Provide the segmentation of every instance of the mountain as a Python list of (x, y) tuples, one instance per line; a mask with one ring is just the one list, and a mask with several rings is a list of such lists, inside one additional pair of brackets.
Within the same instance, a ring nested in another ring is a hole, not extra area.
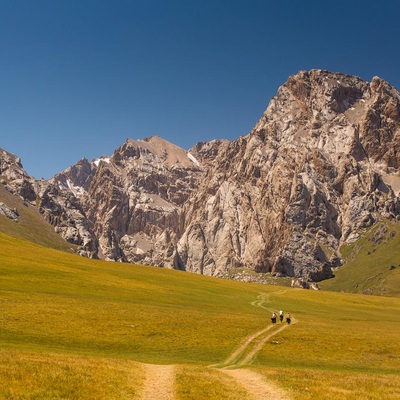
[[(213, 156), (226, 142), (217, 140), (209, 143), (196, 145), (192, 154), (159, 137), (152, 137), (147, 139), (136, 141), (129, 139), (110, 156), (88, 162), (85, 158), (72, 167), (54, 177), (45, 195), (46, 201), (42, 201), (41, 207), (48, 220), (57, 226), (58, 231), (69, 241), (82, 245), (93, 256), (109, 260), (136, 262), (172, 268), (176, 268), (176, 244), (184, 228), (184, 217), (183, 208), (196, 189), (206, 167), (202, 166), (210, 164)], [(54, 218), (54, 210), (59, 205), (62, 211), (55, 222)]]
[(399, 93), (385, 81), (375, 77), (370, 84), (356, 77), (319, 70), (300, 71), (281, 86), (261, 118), (249, 135), (231, 143), (219, 154), (196, 193), (191, 199), (186, 211), (186, 228), (177, 246), (181, 264), (188, 270), (214, 275), (222, 274), (229, 268), (250, 264), (257, 271), (268, 271), (280, 275), (299, 276), (316, 281), (332, 277), (332, 268), (341, 264), (339, 249), (341, 244), (353, 241), (360, 237), (364, 229), (374, 224), (382, 217), (398, 221), (400, 208), (399, 196), (400, 186), (399, 166), (400, 162), (400, 142)]
[(384, 80), (376, 77), (367, 82), (357, 77), (320, 70), (298, 72), (281, 86), (259, 121), (248, 135), (231, 142), (218, 140), (197, 144), (188, 152), (158, 137), (137, 141), (129, 139), (109, 157), (104, 156), (91, 162), (84, 159), (47, 181), (34, 181), (24, 172), (19, 160), (8, 153), (0, 154), (0, 174), (8, 177), (4, 184), (25, 200), (37, 204), (42, 215), (64, 239), (79, 247), (79, 253), (85, 256), (110, 260), (147, 264), (224, 277), (243, 267), (259, 272), (270, 272), (276, 276), (291, 276), (316, 281), (332, 277), (332, 269), (343, 264), (340, 247), (358, 240), (367, 229), (383, 219), (398, 222), (400, 213), (400, 93)]
[(27, 240), (40, 245), (65, 251), (72, 252), (76, 251), (75, 247), (61, 238), (54, 230), (39, 211), (37, 205), (37, 193), (39, 193), (41, 185), (47, 185), (47, 183), (42, 181), (36, 181), (27, 174), (24, 169), (19, 158), (0, 148), (0, 231), (9, 235)]

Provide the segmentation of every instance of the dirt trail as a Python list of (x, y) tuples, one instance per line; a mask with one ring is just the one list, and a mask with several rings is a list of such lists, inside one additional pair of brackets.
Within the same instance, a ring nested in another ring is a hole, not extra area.
[[(229, 368), (250, 365), (264, 345), (265, 343), (275, 335), (291, 325), (284, 323), (279, 323), (275, 325), (271, 325), (247, 337), (232, 354), (227, 357), (222, 363), (211, 366), (218, 368)], [(270, 301), (270, 295), (261, 293), (256, 301), (251, 303), (253, 306), (262, 308), (272, 313), (273, 310), (266, 306)], [(292, 319), (292, 324), (296, 323), (297, 319)], [(286, 291), (273, 292), (275, 293), (283, 293)]]
[[(248, 366), (253, 362), (259, 352), (268, 340), (291, 325), (284, 323), (274, 325), (270, 325), (263, 329), (254, 333), (245, 339), (222, 363), (208, 367), (211, 368), (217, 368), (222, 372), (234, 379), (237, 385), (242, 386), (254, 400), (290, 400), (290, 397), (281, 389), (274, 384), (268, 381), (266, 377), (243, 367)], [(145, 371), (146, 377), (141, 400), (175, 400), (174, 385), (175, 376), (174, 365), (157, 365), (145, 364)], [(256, 307), (260, 307), (270, 312), (274, 311), (268, 307), (271, 294), (281, 294), (285, 292), (284, 290), (269, 294), (261, 293), (255, 301), (250, 304)], [(292, 324), (297, 323), (297, 319), (292, 319)]]
[(220, 368), (235, 365), (238, 361), (246, 352), (246, 351), (251, 344), (260, 336), (264, 334), (273, 328), (273, 326), (272, 325), (260, 331), (259, 331), (245, 339), (245, 341), (221, 364), (214, 366)]
[(175, 400), (174, 387), (175, 373), (174, 369), (174, 365), (161, 365), (145, 364), (145, 376), (146, 376), (143, 390), (141, 400)]
[(226, 374), (230, 376), (246, 390), (254, 400), (291, 400), (285, 392), (275, 385), (268, 381), (267, 381), (265, 377), (257, 373), (250, 370), (244, 369), (235, 369), (231, 370), (227, 369), (221, 370)]
[(286, 324), (280, 324), (274, 331), (267, 335), (262, 337), (255, 345), (252, 349), (244, 349), (248, 351), (244, 352), (243, 353), (241, 358), (237, 363), (236, 365), (241, 366), (250, 365), (258, 353), (262, 348), (267, 341), (275, 335), (290, 326)]
[[(250, 394), (254, 400), (290, 400), (290, 397), (281, 389), (267, 380), (267, 378), (248, 369), (238, 368), (249, 365), (253, 362), (258, 353), (269, 339), (290, 326), (284, 322), (276, 325), (271, 325), (247, 337), (231, 355), (222, 363), (212, 367), (220, 368), (222, 372), (228, 375), (232, 378)], [(270, 295), (261, 293), (257, 300), (251, 303), (253, 306), (260, 307), (270, 312), (274, 311), (266, 306), (270, 301)], [(297, 323), (297, 319), (292, 319), (292, 323)], [(274, 292), (277, 293), (284, 293), (284, 291)]]

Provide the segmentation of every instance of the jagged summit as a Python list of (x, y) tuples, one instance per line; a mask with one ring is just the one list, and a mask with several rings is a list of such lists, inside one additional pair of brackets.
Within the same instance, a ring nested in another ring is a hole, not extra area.
[(384, 80), (376, 77), (369, 83), (357, 77), (320, 70), (302, 71), (291, 77), (278, 91), (254, 130), (258, 134), (268, 133), (268, 140), (274, 140), (287, 146), (295, 148), (299, 146), (320, 151), (324, 155), (333, 163), (337, 163), (336, 159), (341, 153), (350, 155), (360, 162), (374, 162), (377, 169), (381, 164), (381, 173), (388, 174), (399, 168), (400, 162), (399, 144), (400, 140), (400, 93)]
[(0, 148), (0, 175), (5, 177), (8, 179), (22, 179), (27, 177), (29, 175), (25, 171), (21, 162), (20, 158)]
[[(357, 239), (364, 228), (373, 225), (381, 216), (397, 220), (399, 213), (399, 146), (400, 142), (399, 93), (383, 80), (376, 78), (369, 83), (357, 77), (320, 70), (299, 71), (282, 85), (259, 121), (249, 135), (229, 144), (218, 156), (218, 161), (207, 173), (206, 182), (196, 193), (187, 211), (187, 227), (177, 246), (182, 262), (188, 269), (209, 274), (221, 274), (235, 266), (252, 265), (256, 270), (294, 276), (302, 276), (312, 280), (324, 279), (332, 275), (331, 268), (340, 264), (339, 246), (344, 242)], [(201, 263), (196, 254), (202, 254)]]
[(152, 136), (141, 140), (127, 139), (125, 143), (120, 147), (120, 151), (123, 156), (136, 159), (140, 159), (144, 153), (151, 154), (166, 166), (171, 167), (175, 165), (179, 165), (182, 167), (193, 167), (194, 161), (188, 156), (188, 152), (176, 145), (158, 136)]

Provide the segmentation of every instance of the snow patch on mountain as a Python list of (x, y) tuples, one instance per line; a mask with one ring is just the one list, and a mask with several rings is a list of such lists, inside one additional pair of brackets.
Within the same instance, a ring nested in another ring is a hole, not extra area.
[(189, 152), (187, 154), (189, 159), (197, 166), (200, 166), (200, 164), (198, 160)]
[[(82, 195), (86, 192), (85, 191), (84, 188), (80, 186), (76, 186), (68, 179), (66, 180), (67, 186), (75, 196)], [(60, 186), (60, 189), (62, 189), (62, 186)]]
[(101, 161), (105, 162), (109, 164), (111, 162), (109, 157), (103, 157), (101, 158), (97, 158), (93, 160), (93, 164), (97, 167), (98, 167)]

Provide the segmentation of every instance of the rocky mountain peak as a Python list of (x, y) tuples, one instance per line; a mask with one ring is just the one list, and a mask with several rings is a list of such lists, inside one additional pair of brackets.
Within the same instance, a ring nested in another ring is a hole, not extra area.
[(161, 165), (167, 168), (177, 167), (186, 168), (192, 168), (197, 164), (188, 155), (187, 151), (165, 140), (158, 136), (154, 136), (141, 140), (135, 140), (129, 139), (114, 153), (114, 159), (117, 163), (122, 162), (129, 162), (133, 165), (139, 165), (147, 162), (156, 165)]
[(59, 186), (60, 188), (69, 189), (73, 192), (75, 196), (79, 196), (86, 192), (89, 188), (94, 175), (98, 165), (101, 159), (94, 159), (91, 164), (86, 158), (82, 158), (82, 159), (72, 166), (61, 172), (57, 174), (52, 178), (48, 181), (51, 183)]
[(21, 197), (26, 201), (33, 202), (36, 200), (36, 193), (34, 187), (34, 179), (27, 174), (22, 165), (20, 158), (0, 148), (0, 176), (1, 182), (8, 191)]
[(399, 93), (387, 83), (376, 78), (370, 83), (357, 77), (320, 70), (299, 71), (282, 85), (251, 133), (224, 148), (207, 174), (207, 181), (196, 193), (187, 210), (187, 227), (177, 246), (181, 261), (189, 270), (218, 275), (237, 266), (252, 266), (257, 270), (318, 280), (332, 276), (331, 268), (340, 264), (339, 245), (345, 241), (352, 241), (359, 237), (363, 229), (374, 224), (379, 216), (397, 219), (399, 214), (399, 146), (400, 142)]
[(9, 180), (22, 179), (30, 178), (25, 171), (21, 162), (20, 158), (0, 148), (0, 176), (1, 176)]

